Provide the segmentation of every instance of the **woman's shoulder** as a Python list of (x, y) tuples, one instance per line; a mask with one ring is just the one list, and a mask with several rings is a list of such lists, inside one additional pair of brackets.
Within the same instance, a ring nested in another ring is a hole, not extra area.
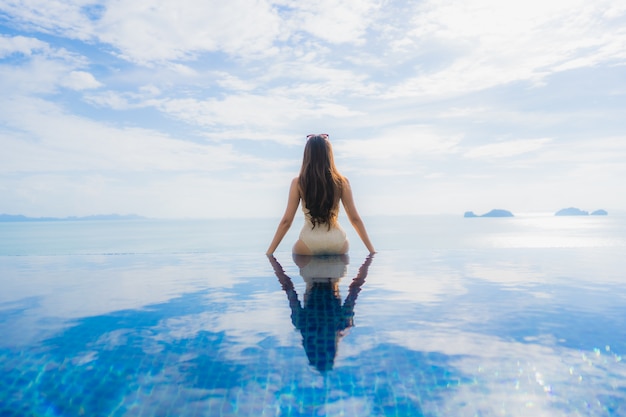
[(351, 189), (350, 184), (348, 178), (342, 175), (340, 178), (341, 185), (340, 188), (340, 198), (343, 199), (344, 195), (347, 193), (351, 193)]
[(291, 182), (291, 188), (297, 190), (299, 194), (302, 194), (300, 185), (299, 176), (297, 176), (293, 178)]

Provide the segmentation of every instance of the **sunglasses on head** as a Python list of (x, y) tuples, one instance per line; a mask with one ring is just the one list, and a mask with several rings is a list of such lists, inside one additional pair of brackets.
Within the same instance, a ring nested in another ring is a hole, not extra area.
[(324, 139), (328, 139), (329, 137), (329, 135), (325, 133), (321, 134), (311, 134), (307, 135), (307, 140), (312, 138), (315, 137), (320, 137)]

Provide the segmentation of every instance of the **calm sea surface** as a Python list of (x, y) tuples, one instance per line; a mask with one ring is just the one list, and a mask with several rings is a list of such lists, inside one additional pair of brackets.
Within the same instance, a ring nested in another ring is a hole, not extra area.
[(589, 416), (626, 416), (626, 227), (626, 215), (562, 217), (531, 215), (512, 218), (465, 218), (455, 216), (378, 217), (365, 219), (378, 253), (371, 259), (345, 219), (341, 220), (353, 243), (349, 257), (292, 258), (290, 249), (301, 224), (295, 224), (273, 259), (264, 255), (278, 219), (85, 221), (28, 223), (0, 223), (0, 416)]

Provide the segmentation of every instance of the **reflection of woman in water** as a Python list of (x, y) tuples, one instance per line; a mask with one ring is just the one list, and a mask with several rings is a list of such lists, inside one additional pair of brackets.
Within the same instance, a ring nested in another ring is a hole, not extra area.
[(349, 181), (339, 173), (335, 165), (331, 145), (326, 134), (308, 135), (299, 176), (293, 179), (290, 187), (287, 207), (270, 245), (267, 250), (267, 254), (272, 255), (289, 229), (301, 200), (305, 218), (305, 222), (298, 239), (293, 247), (293, 254), (310, 255), (334, 255), (347, 253), (349, 245), (345, 232), (338, 222), (339, 202), (341, 201), (346, 212), (347, 217), (370, 253), (376, 252), (370, 241), (363, 222), (358, 214), (354, 201)]
[(282, 267), (274, 257), (269, 257), (277, 277), (288, 297), (291, 310), (291, 319), (294, 326), (301, 332), (303, 339), (303, 345), (311, 365), (321, 372), (331, 370), (334, 364), (339, 339), (344, 335), (344, 331), (354, 325), (353, 320), (355, 302), (367, 275), (373, 256), (367, 257), (349, 287), (349, 292), (342, 306), (339, 291), (339, 282), (346, 272), (349, 259), (347, 255), (312, 256), (294, 255), (294, 260), (300, 269), (300, 273), (306, 283), (306, 288), (304, 296), (304, 307), (300, 302), (292, 281), (285, 273)]

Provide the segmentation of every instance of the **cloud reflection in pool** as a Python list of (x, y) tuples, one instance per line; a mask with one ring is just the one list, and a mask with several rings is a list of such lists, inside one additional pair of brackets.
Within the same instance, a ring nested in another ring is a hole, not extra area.
[[(21, 257), (3, 258), (0, 303), (0, 410), (2, 415), (209, 415), (354, 415), (456, 415), (564, 416), (578, 413), (591, 416), (620, 415), (626, 405), (626, 368), (620, 356), (626, 351), (626, 335), (622, 320), (626, 312), (626, 292), (622, 275), (626, 263), (618, 252), (563, 248), (550, 250), (393, 251), (353, 264), (343, 260), (314, 268), (289, 260), (278, 264), (261, 257), (196, 254), (162, 255)], [(331, 328), (312, 351), (307, 352), (303, 310), (314, 307), (317, 321), (330, 318)], [(316, 270), (334, 277), (315, 289)], [(350, 335), (340, 338), (348, 327)]]

